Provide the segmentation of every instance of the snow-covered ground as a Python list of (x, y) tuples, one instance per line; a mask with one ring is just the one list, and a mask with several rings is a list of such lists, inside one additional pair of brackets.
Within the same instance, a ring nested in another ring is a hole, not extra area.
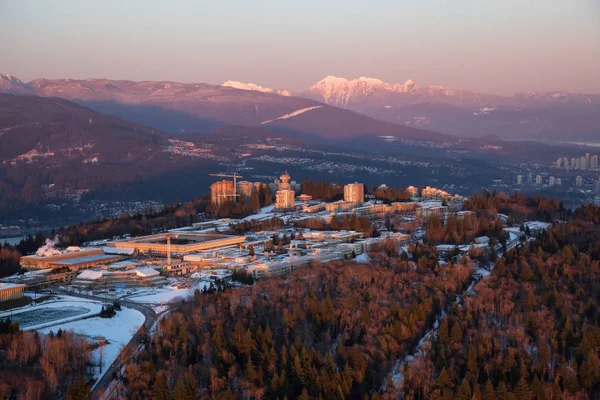
[(270, 218), (274, 216), (273, 212), (275, 207), (275, 205), (269, 205), (258, 210), (256, 213), (243, 218), (243, 220), (248, 221), (256, 219), (257, 220), (263, 219)]
[(359, 254), (355, 259), (356, 262), (362, 264), (367, 263), (371, 261), (371, 258), (367, 255), (369, 254)]
[(68, 296), (57, 296), (56, 300), (44, 302), (37, 305), (28, 306), (6, 312), (0, 313), (0, 319), (12, 315), (12, 319), (20, 323), (22, 329), (29, 330), (33, 330), (55, 325), (56, 324), (76, 320), (97, 314), (101, 311), (102, 306), (101, 302), (80, 299)]
[(122, 350), (145, 321), (144, 315), (138, 311), (123, 307), (122, 311), (118, 311), (116, 315), (112, 318), (106, 318), (96, 317), (72, 322), (68, 322), (37, 330), (41, 333), (47, 334), (52, 330), (55, 334), (60, 328), (64, 331), (72, 331), (76, 334), (81, 335), (92, 341), (101, 341), (105, 338), (109, 343), (93, 351), (92, 357), (95, 363), (100, 365), (100, 359), (102, 366), (101, 371), (96, 369), (96, 378), (100, 378), (118, 356)]
[(210, 285), (210, 282), (205, 281), (201, 281), (189, 288), (179, 289), (173, 286), (169, 286), (162, 288), (155, 288), (145, 292), (143, 291), (139, 291), (134, 295), (126, 297), (126, 300), (140, 303), (159, 304), (165, 304), (179, 298), (185, 299), (193, 295), (196, 288), (200, 290)]
[(530, 230), (545, 230), (552, 226), (552, 224), (550, 223), (538, 221), (529, 221), (524, 223), (524, 225), (530, 228)]

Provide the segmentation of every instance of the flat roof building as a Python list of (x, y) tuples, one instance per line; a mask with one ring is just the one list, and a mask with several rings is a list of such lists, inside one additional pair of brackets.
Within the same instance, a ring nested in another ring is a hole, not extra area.
[(181, 256), (193, 253), (242, 244), (245, 240), (245, 236), (228, 235), (216, 233), (170, 233), (171, 237), (171, 241), (170, 246), (167, 242), (167, 233), (139, 237), (121, 241), (108, 242), (108, 247), (131, 249), (135, 252), (160, 255), (165, 256), (170, 252), (172, 256)]
[(6, 283), (0, 282), (0, 302), (18, 299), (23, 297), (26, 285), (22, 284)]
[(66, 251), (62, 252), (58, 250), (47, 255), (30, 255), (21, 257), (20, 263), (23, 268), (28, 270), (51, 269), (56, 268), (67, 267), (71, 270), (75, 270), (95, 266), (99, 264), (119, 261), (122, 257), (119, 255), (112, 255), (104, 254), (102, 249), (98, 248), (91, 248), (87, 249), (80, 249), (76, 251)]

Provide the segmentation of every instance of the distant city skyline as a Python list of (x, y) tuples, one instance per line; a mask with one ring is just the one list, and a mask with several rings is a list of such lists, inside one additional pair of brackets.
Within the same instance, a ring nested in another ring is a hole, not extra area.
[(292, 3), (269, 0), (254, 2), (228, 0), (217, 2), (180, 1), (175, 4), (166, 1), (88, 2), (61, 0), (42, 2), (25, 0), (0, 3), (3, 22), (0, 26), (0, 73), (8, 73), (26, 81), (38, 78), (95, 78), (191, 82), (217, 84), (233, 80), (301, 92), (328, 74), (351, 79), (364, 75), (397, 84), (411, 79), (421, 86), (442, 85), (450, 88), (505, 95), (542, 89), (584, 93), (600, 93), (600, 5), (594, 0), (559, 1), (491, 1), (459, 0), (451, 2), (439, 0), (398, 2), (376, 1), (368, 3), (357, 1), (302, 2)]

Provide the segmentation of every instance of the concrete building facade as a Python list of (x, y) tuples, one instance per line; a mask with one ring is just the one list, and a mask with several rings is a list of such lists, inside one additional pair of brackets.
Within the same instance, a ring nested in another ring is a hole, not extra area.
[(217, 182), (213, 183), (210, 187), (211, 195), (211, 203), (218, 205), (224, 202), (233, 200), (235, 192), (233, 181), (224, 180)]
[(360, 206), (364, 204), (364, 185), (361, 183), (354, 182), (356, 183), (349, 184), (344, 186), (344, 200), (352, 203), (357, 206)]
[(289, 209), (294, 208), (295, 202), (294, 203), (295, 196), (295, 192), (290, 189), (285, 189), (283, 190), (278, 190), (276, 193), (276, 200), (275, 207), (278, 209)]

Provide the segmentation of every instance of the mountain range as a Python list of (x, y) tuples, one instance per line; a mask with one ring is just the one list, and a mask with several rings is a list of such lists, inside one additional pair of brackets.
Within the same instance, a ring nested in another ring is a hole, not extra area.
[[(420, 86), (411, 80), (398, 84), (391, 84), (378, 79), (363, 77), (350, 80), (329, 75), (306, 90), (293, 96), (312, 99), (386, 121), (463, 137), (478, 137), (493, 136), (504, 139), (590, 140), (600, 138), (600, 94), (578, 94), (556, 91), (541, 91), (504, 96), (452, 89), (442, 86)], [(234, 86), (248, 90), (257, 85), (236, 82)], [(260, 87), (266, 92), (273, 89)]]
[(188, 83), (91, 79), (82, 80), (62, 79), (55, 80), (39, 79), (24, 83), (14, 77), (2, 76), (0, 80), (0, 92), (64, 98), (102, 113), (109, 114), (172, 134), (187, 135), (210, 132), (218, 127), (231, 125), (260, 126), (275, 132), (293, 133), (328, 140), (338, 140), (361, 136), (392, 136), (417, 142), (422, 141), (452, 144), (458, 142), (457, 138), (418, 128), (414, 128), (379, 120), (344, 109), (303, 97), (280, 95), (270, 89), (252, 90), (257, 86), (247, 85), (245, 90), (229, 86)]
[[(386, 135), (397, 129), (399, 135), (410, 139), (431, 138), (434, 132), (469, 138), (490, 137), (504, 139), (597, 140), (600, 134), (600, 94), (577, 94), (554, 91), (540, 91), (504, 96), (452, 89), (442, 86), (419, 86), (412, 79), (397, 85), (377, 79), (362, 77), (350, 80), (332, 76), (325, 77), (305, 91), (296, 93), (283, 89), (274, 89), (255, 84), (230, 80), (220, 85), (146, 81), (142, 82), (101, 79), (38, 79), (25, 83), (11, 75), (0, 75), (0, 92), (62, 97), (101, 112), (117, 116), (173, 134), (208, 132), (219, 126), (234, 125), (258, 126), (269, 125), (272, 130), (314, 134), (321, 137), (340, 138), (373, 134)], [(340, 110), (346, 110), (381, 121), (394, 123), (382, 130), (383, 125)], [(321, 121), (318, 126), (310, 123), (313, 117)], [(328, 121), (329, 128), (323, 130), (321, 123)]]

